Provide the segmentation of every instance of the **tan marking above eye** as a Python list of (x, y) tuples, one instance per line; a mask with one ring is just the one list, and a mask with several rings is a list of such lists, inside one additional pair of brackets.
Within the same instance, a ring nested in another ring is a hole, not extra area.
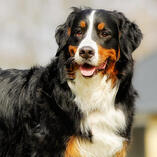
[(103, 30), (105, 26), (105, 24), (106, 23), (102, 22), (100, 23), (99, 23), (97, 27), (99, 31), (100, 30)]
[(86, 22), (85, 21), (81, 21), (80, 24), (81, 27), (84, 28), (86, 27)]

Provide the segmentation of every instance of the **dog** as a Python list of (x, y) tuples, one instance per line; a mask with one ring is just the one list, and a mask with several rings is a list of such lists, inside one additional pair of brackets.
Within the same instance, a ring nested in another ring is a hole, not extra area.
[(46, 67), (35, 66), (27, 70), (18, 70), (16, 69), (0, 70), (0, 156), (3, 157), (125, 157), (128, 145), (131, 139), (131, 133), (134, 111), (134, 104), (137, 93), (132, 84), (133, 71), (134, 67), (134, 61), (132, 57), (132, 52), (139, 46), (142, 39), (142, 35), (141, 31), (137, 25), (126, 18), (123, 13), (115, 11), (109, 11), (100, 9), (82, 8), (73, 8), (65, 23), (57, 27), (55, 36), (58, 47), (56, 55)]

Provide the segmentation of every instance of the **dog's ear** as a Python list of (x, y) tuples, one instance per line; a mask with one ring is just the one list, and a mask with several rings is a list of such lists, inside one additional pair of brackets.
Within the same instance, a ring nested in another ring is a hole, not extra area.
[(60, 51), (66, 44), (69, 38), (71, 32), (71, 28), (75, 17), (77, 12), (79, 12), (81, 9), (74, 7), (72, 8), (73, 10), (67, 18), (66, 22), (64, 24), (60, 25), (57, 27), (55, 35), (56, 41), (59, 47), (57, 52), (56, 56), (58, 56)]
[(140, 29), (139, 28), (135, 23), (128, 20), (124, 15), (125, 14), (115, 11), (114, 12), (114, 16), (116, 16), (117, 23), (119, 31), (119, 43), (120, 49), (126, 53), (132, 53), (140, 44), (143, 36)]

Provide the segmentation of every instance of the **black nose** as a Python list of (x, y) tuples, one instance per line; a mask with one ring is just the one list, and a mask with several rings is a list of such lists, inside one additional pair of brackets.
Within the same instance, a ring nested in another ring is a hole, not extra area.
[(94, 49), (89, 46), (85, 46), (81, 48), (79, 52), (79, 55), (83, 58), (87, 59), (93, 57), (95, 53)]

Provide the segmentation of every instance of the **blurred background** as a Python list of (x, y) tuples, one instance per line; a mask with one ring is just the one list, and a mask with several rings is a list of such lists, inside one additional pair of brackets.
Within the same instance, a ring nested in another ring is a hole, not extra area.
[(54, 38), (55, 30), (58, 25), (64, 23), (66, 18), (70, 12), (70, 7), (75, 6), (79, 7), (82, 6), (88, 6), (94, 8), (98, 8), (112, 10), (117, 10), (122, 12), (131, 20), (137, 23), (144, 34), (144, 38), (141, 45), (133, 54), (136, 62), (134, 80), (134, 84), (140, 94), (136, 104), (136, 113), (134, 126), (132, 143), (129, 149), (128, 157), (157, 157), (157, 82), (157, 30), (157, 0), (91, 0), (27, 0), (0, 0), (0, 68), (16, 68), (20, 69), (27, 68), (37, 64), (44, 65), (48, 64), (53, 56), (55, 55), (57, 49), (57, 45)]

